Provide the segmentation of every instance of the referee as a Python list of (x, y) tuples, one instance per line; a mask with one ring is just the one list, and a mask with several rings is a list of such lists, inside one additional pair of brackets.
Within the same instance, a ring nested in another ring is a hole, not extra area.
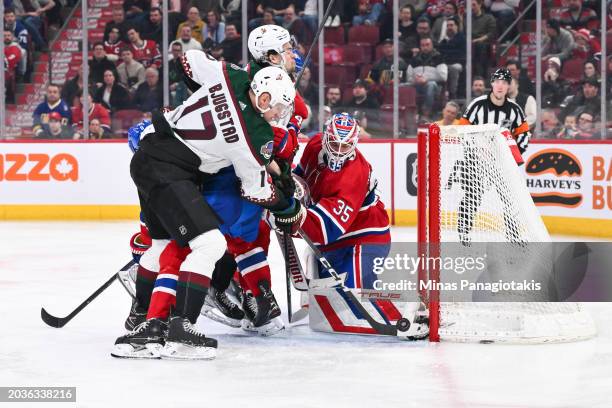
[[(461, 201), (458, 211), (458, 230), (460, 242), (465, 245), (470, 245), (471, 240), (469, 235), (473, 227), (475, 215), (481, 204), (486, 188), (492, 184), (496, 186), (498, 196), (502, 202), (504, 223), (505, 228), (504, 232), (506, 239), (510, 242), (521, 242), (517, 221), (518, 215), (507, 194), (503, 194), (505, 183), (501, 170), (497, 167), (493, 157), (485, 161), (494, 164), (485, 169), (481, 162), (486, 158), (480, 157), (484, 152), (473, 146), (464, 143), (464, 160), (461, 173), (462, 186), (465, 193)], [(521, 154), (526, 150), (531, 136), (523, 109), (516, 103), (507, 97), (512, 77), (508, 69), (499, 67), (491, 76), (491, 93), (476, 98), (468, 105), (460, 121), (460, 125), (471, 125), (496, 124), (510, 131), (516, 141)]]
[(491, 75), (491, 92), (487, 95), (483, 95), (474, 99), (467, 107), (458, 124), (465, 125), (497, 124), (503, 128), (509, 129), (517, 143), (521, 154), (526, 150), (531, 136), (525, 114), (522, 108), (515, 102), (507, 97), (512, 77), (509, 70), (505, 68), (499, 68)]

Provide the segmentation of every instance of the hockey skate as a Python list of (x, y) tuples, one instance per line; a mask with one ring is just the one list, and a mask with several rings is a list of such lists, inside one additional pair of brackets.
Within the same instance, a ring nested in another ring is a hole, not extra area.
[(161, 357), (160, 353), (165, 343), (167, 325), (164, 321), (154, 318), (143, 322), (137, 326), (134, 330), (118, 338), (111, 353), (111, 356), (119, 358), (150, 359), (157, 359)]
[(165, 345), (161, 351), (161, 357), (165, 359), (188, 360), (214, 359), (216, 357), (217, 343), (216, 339), (206, 337), (204, 334), (197, 331), (187, 318), (177, 316), (170, 319), (168, 334)]
[(133, 331), (137, 326), (146, 321), (147, 309), (140, 307), (137, 300), (133, 300), (129, 315), (124, 323), (124, 327), (129, 331)]
[(255, 297), (250, 293), (245, 294), (243, 301), (243, 309), (245, 312), (245, 319), (242, 320), (242, 327), (245, 331), (257, 333), (262, 336), (270, 336), (276, 334), (284, 329), (284, 325), (280, 317), (281, 311), (271, 290), (269, 282), (263, 280), (258, 283), (260, 291), (260, 295)]
[(212, 287), (209, 290), (204, 303), (201, 314), (213, 320), (231, 327), (241, 327), (241, 321), (245, 315), (238, 305), (232, 301), (224, 291), (219, 291)]

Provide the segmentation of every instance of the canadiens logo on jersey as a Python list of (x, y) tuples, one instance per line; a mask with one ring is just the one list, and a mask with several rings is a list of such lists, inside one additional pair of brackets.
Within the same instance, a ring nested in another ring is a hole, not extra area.
[(260, 152), (264, 158), (265, 157), (266, 159), (270, 159), (272, 155), (273, 151), (273, 141), (269, 141), (261, 147)]

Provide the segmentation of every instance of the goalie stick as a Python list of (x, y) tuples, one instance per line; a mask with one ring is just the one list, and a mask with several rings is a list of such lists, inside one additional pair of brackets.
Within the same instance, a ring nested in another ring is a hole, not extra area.
[(130, 260), (120, 271), (116, 273), (83, 302), (66, 317), (57, 317), (50, 314), (44, 308), (41, 308), (41, 317), (44, 322), (51, 327), (60, 328), (66, 325), (71, 320), (90, 303), (112, 284), (117, 279), (120, 272), (127, 271), (135, 264), (135, 260)]
[(396, 325), (386, 324), (378, 322), (372, 317), (352, 291), (344, 285), (344, 279), (337, 272), (330, 263), (301, 228), (298, 231), (301, 236), (313, 252), (325, 269), (330, 273), (331, 277), (335, 280), (337, 289), (343, 291), (356, 309), (362, 314), (364, 318), (377, 333), (383, 335), (397, 336), (399, 332), (406, 332), (410, 327), (410, 321), (403, 317), (397, 321)]

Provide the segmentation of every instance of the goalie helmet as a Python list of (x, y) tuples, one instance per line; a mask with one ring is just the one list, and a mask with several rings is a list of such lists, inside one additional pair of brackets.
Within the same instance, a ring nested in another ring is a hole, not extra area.
[[(253, 78), (250, 86), (256, 97), (256, 105), (260, 112), (264, 113), (270, 110), (277, 110), (279, 119), (286, 117), (292, 110), (296, 93), (294, 85), (289, 76), (284, 70), (276, 67), (267, 67), (258, 71)], [(270, 94), (270, 103), (267, 109), (264, 109), (259, 106), (259, 96), (265, 93)]]
[[(282, 47), (287, 43), (292, 43), (293, 41), (291, 35), (285, 28), (275, 25), (264, 25), (255, 29), (249, 34), (248, 41), (248, 48), (254, 59), (260, 63), (269, 64), (284, 69), (285, 63), (285, 49)], [(277, 65), (270, 62), (268, 53), (271, 51), (278, 53), (282, 59), (282, 63)]]
[(322, 141), (323, 149), (327, 157), (327, 162), (329, 169), (335, 172), (340, 171), (346, 161), (354, 157), (359, 135), (359, 127), (355, 119), (347, 113), (340, 113), (332, 116), (328, 122), (324, 131)]

